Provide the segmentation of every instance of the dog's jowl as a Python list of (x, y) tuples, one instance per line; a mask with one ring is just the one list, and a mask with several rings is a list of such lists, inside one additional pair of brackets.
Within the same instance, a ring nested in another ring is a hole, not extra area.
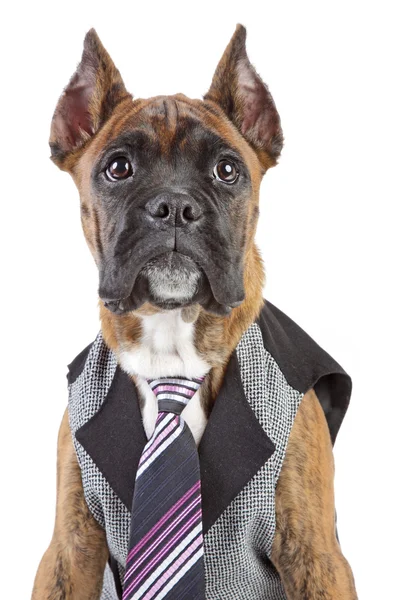
[(263, 297), (264, 269), (254, 239), (259, 210), (259, 186), (264, 173), (276, 164), (284, 142), (280, 120), (271, 93), (247, 58), (244, 27), (239, 24), (217, 67), (210, 88), (201, 101), (181, 94), (143, 99), (132, 97), (94, 30), (86, 35), (82, 60), (58, 102), (51, 125), (50, 146), (53, 163), (70, 173), (79, 191), (83, 232), (98, 268), (101, 328), (94, 341), (70, 362), (68, 377), (69, 401), (59, 432), (57, 506), (54, 535), (37, 571), (32, 598), (36, 600), (156, 599), (179, 600), (355, 600), (354, 578), (338, 542), (334, 501), (332, 447), (348, 406), (352, 381), (343, 368), (292, 320)]

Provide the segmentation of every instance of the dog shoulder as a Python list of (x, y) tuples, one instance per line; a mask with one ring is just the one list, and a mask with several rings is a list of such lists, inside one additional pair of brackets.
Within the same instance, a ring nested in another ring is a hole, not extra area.
[(310, 390), (314, 390), (325, 415), (333, 445), (349, 404), (352, 387), (352, 381), (349, 375), (337, 361), (327, 352), (303, 329), (281, 310), (266, 300), (257, 321), (262, 334), (264, 346), (278, 365), (289, 385), (303, 394), (307, 394)]

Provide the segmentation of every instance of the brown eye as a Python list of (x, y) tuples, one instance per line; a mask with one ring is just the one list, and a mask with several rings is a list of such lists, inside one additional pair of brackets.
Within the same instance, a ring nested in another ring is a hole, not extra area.
[(237, 169), (235, 165), (230, 161), (223, 159), (218, 162), (213, 171), (215, 177), (222, 182), (232, 184), (237, 180), (239, 174)]
[(133, 173), (132, 165), (131, 164), (126, 157), (120, 157), (115, 158), (111, 161), (107, 168), (106, 173), (109, 179), (113, 181), (125, 179), (131, 176)]

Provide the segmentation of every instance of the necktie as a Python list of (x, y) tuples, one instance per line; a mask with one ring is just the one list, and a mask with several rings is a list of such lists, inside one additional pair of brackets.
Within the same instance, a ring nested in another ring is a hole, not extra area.
[(147, 380), (158, 400), (158, 414), (154, 431), (144, 448), (137, 469), (132, 507), (130, 538), (123, 589), (123, 600), (161, 600), (205, 600), (205, 594), (200, 475), (198, 452), (195, 441), (188, 426), (180, 414), (200, 386), (204, 378), (190, 380), (179, 377)]

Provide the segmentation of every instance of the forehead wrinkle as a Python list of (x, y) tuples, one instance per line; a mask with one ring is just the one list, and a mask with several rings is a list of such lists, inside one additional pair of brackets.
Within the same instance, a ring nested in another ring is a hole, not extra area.
[(216, 137), (211, 146), (226, 145), (244, 160), (240, 145), (233, 141), (231, 136), (227, 136), (221, 133), (221, 127), (215, 127), (215, 122), (219, 123), (221, 116), (211, 112), (204, 102), (179, 96), (169, 96), (157, 97), (152, 101), (140, 108), (140, 112), (146, 112), (151, 114), (151, 124), (161, 149), (164, 156), (171, 156), (176, 149), (183, 150), (191, 138), (195, 140), (201, 141), (202, 137), (206, 138), (210, 133)]
[(146, 121), (153, 132), (153, 137), (157, 142), (161, 152), (166, 158), (171, 156), (176, 147), (183, 149), (186, 142), (186, 133), (188, 129), (188, 119), (195, 121), (200, 125), (203, 126), (200, 112), (195, 110), (190, 105), (181, 103), (175, 96), (159, 96), (142, 106), (139, 112), (142, 119)]
[(242, 135), (236, 127), (220, 109), (210, 104), (198, 99), (191, 99), (180, 95), (177, 99), (179, 105), (180, 113), (197, 120), (202, 128), (207, 132), (211, 132), (224, 143), (237, 152), (242, 158), (249, 168), (253, 171), (255, 166), (257, 171), (258, 165), (258, 160), (255, 153), (244, 139)]
[[(150, 131), (155, 122), (166, 121), (175, 129), (181, 117), (189, 117), (197, 121), (204, 126), (204, 122), (207, 116), (211, 114), (205, 103), (199, 100), (192, 100), (186, 97), (168, 96), (157, 96), (149, 99), (138, 99), (133, 102), (131, 110), (124, 114), (114, 115), (118, 118), (112, 120), (113, 122), (107, 133), (110, 134), (120, 133), (123, 129), (130, 127), (141, 127)], [(216, 131), (214, 126), (212, 130)]]
[[(173, 142), (176, 136), (177, 126), (179, 121), (178, 114), (178, 107), (176, 102), (171, 97), (165, 97), (162, 101), (162, 109), (159, 114), (153, 118), (155, 131), (159, 134), (159, 143), (161, 151), (164, 155), (169, 155), (173, 146)], [(161, 103), (159, 106), (161, 110)]]
[(183, 132), (181, 126), (188, 127), (181, 122), (186, 117), (196, 122), (205, 133), (211, 132), (240, 155), (252, 171), (254, 168), (256, 155), (244, 140), (241, 134), (222, 112), (211, 111), (209, 105), (201, 100), (188, 98), (180, 94), (172, 96), (156, 96), (151, 98), (134, 100), (130, 109), (124, 114), (119, 113), (112, 117), (104, 130), (103, 145), (106, 139), (110, 144), (119, 137), (119, 134), (129, 134), (130, 129), (142, 129), (154, 141), (158, 144), (164, 156), (170, 156), (175, 145), (174, 141), (179, 139), (178, 147), (183, 150), (193, 130), (188, 131), (188, 135), (178, 135)]
[(168, 154), (170, 146), (175, 134), (178, 117), (178, 109), (176, 101), (172, 98), (167, 96), (157, 96), (146, 100), (141, 100), (137, 110), (129, 112), (122, 122), (118, 123), (118, 130), (125, 129), (127, 134), (129, 134), (129, 129), (142, 129), (152, 140), (156, 142), (163, 154)]

